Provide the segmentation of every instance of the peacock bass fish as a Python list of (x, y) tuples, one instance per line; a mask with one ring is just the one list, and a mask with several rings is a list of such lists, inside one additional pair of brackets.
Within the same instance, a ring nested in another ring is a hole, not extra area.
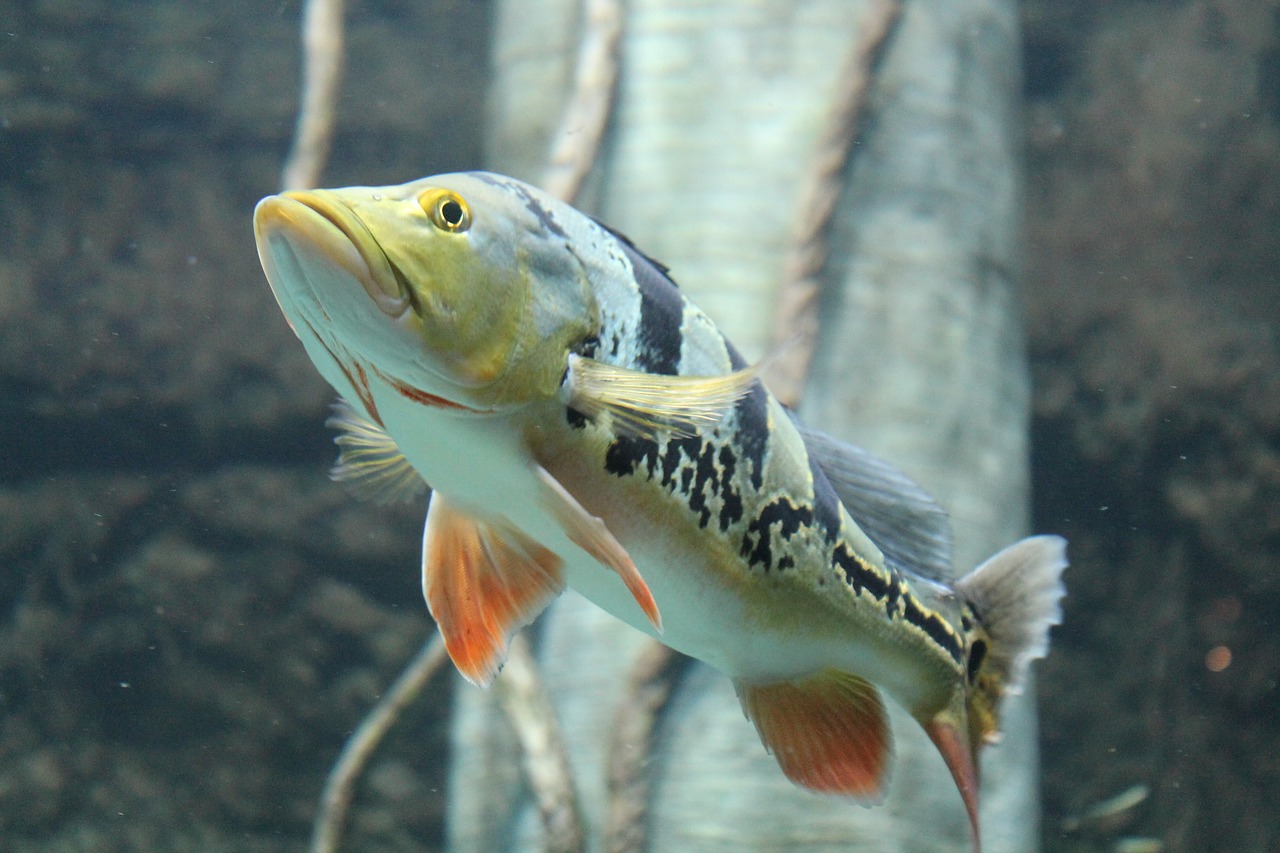
[(342, 452), (332, 474), (379, 501), (408, 498), (432, 488), (421, 554), (424, 596), (457, 668), (469, 681), (485, 687), (500, 670), (510, 640), (568, 585), (615, 616), (729, 675), (759, 736), (790, 779), (804, 787), (875, 803), (881, 796), (892, 751), (881, 689), (905, 706), (931, 736), (956, 780), (979, 849), (977, 749), (998, 738), (1000, 697), (1019, 689), (1029, 661), (1046, 653), (1048, 629), (1059, 621), (1066, 543), (1054, 535), (1023, 539), (958, 579), (952, 575), (949, 519), (917, 485), (882, 460), (806, 426), (774, 397), (707, 316), (680, 293), (664, 266), (642, 255), (627, 239), (551, 196), (510, 177), (476, 172), (435, 176), (398, 186), (282, 193), (257, 204), (254, 223), (260, 261), (280, 307), (318, 369), (341, 396), (334, 419)]

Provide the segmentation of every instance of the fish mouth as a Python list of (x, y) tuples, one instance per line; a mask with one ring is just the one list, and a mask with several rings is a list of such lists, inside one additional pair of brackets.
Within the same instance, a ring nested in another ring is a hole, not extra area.
[(291, 191), (264, 198), (255, 209), (254, 224), (260, 255), (266, 256), (266, 244), (270, 238), (278, 236), (295, 245), (304, 244), (358, 281), (380, 312), (393, 319), (401, 318), (411, 306), (411, 299), (372, 233), (347, 205), (323, 192)]

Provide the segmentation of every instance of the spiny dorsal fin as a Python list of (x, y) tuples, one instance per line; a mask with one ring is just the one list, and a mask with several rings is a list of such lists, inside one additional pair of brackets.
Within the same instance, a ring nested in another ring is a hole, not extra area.
[(333, 413), (325, 424), (340, 431), (334, 440), (340, 449), (338, 459), (329, 472), (331, 479), (342, 482), (354, 496), (381, 504), (409, 501), (425, 493), (427, 485), (401, 452), (395, 442), (383, 429), (361, 415), (343, 398), (339, 397), (332, 406)]
[(948, 515), (920, 486), (898, 469), (861, 448), (838, 440), (793, 418), (807, 448), (829, 480), (851, 517), (881, 550), (887, 561), (899, 570), (934, 581), (950, 584), (953, 580), (952, 533)]
[(592, 418), (608, 413), (612, 418), (614, 429), (625, 436), (652, 439), (660, 432), (667, 432), (678, 437), (689, 437), (718, 423), (732, 406), (748, 394), (758, 377), (759, 364), (720, 376), (674, 376), (654, 374), (614, 365), (571, 354), (565, 386), (568, 406)]

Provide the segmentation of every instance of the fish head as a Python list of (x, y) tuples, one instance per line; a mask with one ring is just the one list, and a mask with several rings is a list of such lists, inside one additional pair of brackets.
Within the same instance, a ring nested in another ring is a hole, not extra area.
[[(338, 361), (347, 355), (400, 386), (462, 407), (495, 411), (554, 396), (565, 374), (569, 352), (596, 331), (599, 316), (586, 270), (572, 250), (567, 234), (557, 226), (549, 228), (545, 204), (559, 204), (521, 183), (476, 172), (436, 176), (397, 186), (287, 192), (262, 199), (255, 211), (255, 233), (261, 261), (279, 305), (304, 344), (313, 335), (324, 348), (308, 347), (314, 358), (324, 350)], [(587, 219), (561, 205), (560, 215)]]

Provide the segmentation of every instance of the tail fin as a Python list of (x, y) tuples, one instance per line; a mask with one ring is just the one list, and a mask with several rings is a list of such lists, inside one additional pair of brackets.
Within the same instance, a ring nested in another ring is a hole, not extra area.
[(978, 775), (977, 752), (982, 744), (996, 742), (1000, 735), (1000, 701), (1006, 693), (1020, 693), (1029, 662), (1047, 652), (1048, 629), (1062, 620), (1059, 603), (1065, 592), (1059, 576), (1066, 567), (1065, 540), (1055, 536), (1039, 536), (1024, 539), (1000, 551), (955, 583), (955, 587), (966, 604), (963, 619), (968, 651), (966, 685), (954, 692), (948, 705), (931, 716), (916, 717), (941, 753), (957, 785), (969, 816), (974, 853), (981, 853), (978, 817)]
[(1065, 540), (1056, 536), (1028, 537), (1000, 551), (956, 582), (956, 588), (968, 606), (971, 617), (968, 629), (968, 722), (973, 745), (998, 741), (1000, 735), (999, 714), (1001, 698), (1007, 693), (1020, 694), (1030, 661), (1047, 654), (1049, 628), (1061, 622), (1060, 600), (1066, 594), (1060, 577), (1067, 565)]

